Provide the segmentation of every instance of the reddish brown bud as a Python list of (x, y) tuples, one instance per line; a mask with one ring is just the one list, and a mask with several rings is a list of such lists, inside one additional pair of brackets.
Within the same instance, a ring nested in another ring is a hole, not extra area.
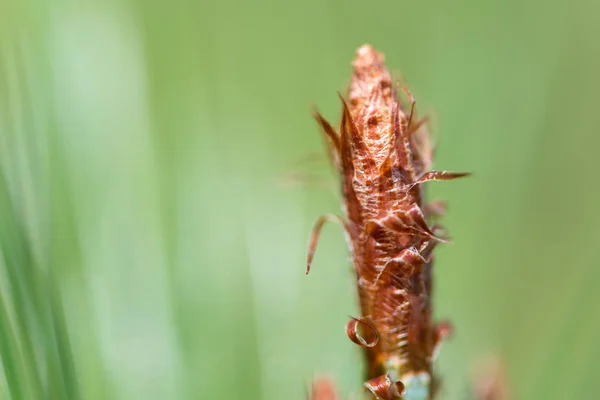
[[(368, 365), (366, 386), (380, 399), (400, 398), (404, 388), (412, 398), (430, 398), (434, 352), (445, 331), (438, 329), (432, 320), (431, 298), (432, 282), (432, 251), (439, 242), (447, 242), (445, 231), (438, 225), (432, 224), (431, 217), (442, 213), (439, 206), (426, 207), (423, 196), (423, 183), (433, 180), (452, 180), (468, 174), (430, 170), (433, 156), (426, 125), (427, 118), (419, 119), (416, 115), (414, 98), (406, 87), (396, 88), (384, 63), (384, 56), (368, 44), (357, 49), (347, 101), (340, 95), (342, 106), (341, 121), (338, 132), (316, 111), (315, 116), (324, 133), (331, 157), (339, 172), (345, 213), (343, 221), (357, 276), (357, 284), (362, 317), (349, 322), (346, 328), (350, 340), (364, 346)], [(321, 226), (331, 217), (322, 217), (317, 222), (310, 241), (308, 260), (310, 266)]]

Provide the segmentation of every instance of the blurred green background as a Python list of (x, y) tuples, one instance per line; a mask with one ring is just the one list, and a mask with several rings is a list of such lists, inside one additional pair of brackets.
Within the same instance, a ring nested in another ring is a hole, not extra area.
[(369, 42), (384, 53), (390, 69), (402, 72), (418, 101), (419, 111), (433, 115), (433, 133), (439, 142), (436, 168), (475, 172), (471, 179), (430, 185), (430, 197), (447, 199), (450, 209), (444, 222), (456, 242), (437, 251), (435, 315), (452, 320), (457, 332), (443, 347), (437, 368), (444, 379), (441, 399), (468, 399), (474, 371), (491, 354), (503, 361), (514, 399), (597, 399), (600, 322), (600, 249), (597, 244), (600, 196), (597, 174), (600, 77), (600, 4), (596, 1), (440, 1), (189, 1), (119, 0), (97, 1), (1, 0), (0, 9), (0, 349), (2, 364), (1, 396), (8, 399), (303, 399), (313, 377), (324, 372), (334, 377), (346, 399), (356, 395), (361, 385), (362, 354), (343, 334), (348, 315), (357, 315), (352, 273), (342, 233), (335, 225), (325, 229), (311, 276), (304, 276), (305, 250), (310, 227), (319, 213), (340, 212), (336, 184), (324, 155), (320, 134), (309, 113), (312, 105), (336, 122), (341, 108), (336, 93), (349, 82), (351, 60), (358, 45)]

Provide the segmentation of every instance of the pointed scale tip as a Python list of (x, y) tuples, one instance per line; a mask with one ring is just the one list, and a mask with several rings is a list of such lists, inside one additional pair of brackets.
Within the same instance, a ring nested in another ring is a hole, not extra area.
[(383, 64), (385, 58), (383, 54), (374, 49), (374, 47), (369, 44), (364, 44), (357, 49), (355, 57), (352, 64), (356, 68), (374, 65), (375, 64)]

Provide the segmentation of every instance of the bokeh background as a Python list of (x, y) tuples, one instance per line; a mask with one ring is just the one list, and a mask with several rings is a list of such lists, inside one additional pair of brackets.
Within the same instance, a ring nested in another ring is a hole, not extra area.
[(340, 211), (336, 183), (322, 149), (322, 139), (309, 111), (314, 104), (331, 120), (338, 120), (340, 105), (336, 93), (349, 82), (351, 60), (358, 45), (369, 42), (385, 53), (390, 69), (401, 72), (417, 98), (419, 111), (433, 116), (432, 130), (438, 144), (436, 168), (475, 172), (471, 179), (430, 184), (430, 197), (447, 199), (450, 207), (445, 222), (455, 242), (437, 251), (435, 308), (437, 317), (451, 319), (457, 332), (442, 348), (437, 370), (444, 379), (441, 399), (469, 399), (473, 380), (493, 358), (505, 368), (513, 399), (596, 399), (600, 352), (600, 277), (598, 157), (599, 135), (600, 3), (591, 0), (425, 1), (305, 1), (1, 0), (0, 5), (0, 309), (1, 398), (10, 399), (303, 399), (313, 377), (324, 372), (335, 378), (345, 398), (356, 398), (361, 382), (362, 354), (343, 334), (348, 315), (357, 315), (353, 278), (342, 233), (335, 225), (325, 229), (310, 276), (304, 276), (305, 249), (310, 228), (318, 214)]

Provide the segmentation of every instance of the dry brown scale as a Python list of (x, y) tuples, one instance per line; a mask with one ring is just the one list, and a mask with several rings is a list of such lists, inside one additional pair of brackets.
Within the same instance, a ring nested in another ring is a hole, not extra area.
[[(368, 44), (357, 49), (347, 101), (342, 98), (342, 119), (338, 133), (319, 113), (315, 116), (326, 136), (330, 154), (341, 178), (344, 218), (327, 215), (319, 218), (313, 230), (309, 244), (307, 270), (308, 274), (322, 225), (329, 220), (336, 220), (343, 225), (357, 275), (357, 285), (362, 317), (349, 322), (346, 329), (351, 340), (364, 347), (367, 361), (367, 379), (365, 386), (379, 399), (423, 400), (432, 398), (436, 387), (432, 369), (437, 346), (448, 329), (448, 324), (434, 324), (432, 320), (431, 295), (432, 285), (432, 251), (437, 244), (445, 241), (441, 227), (428, 224), (440, 211), (440, 203), (425, 206), (423, 198), (423, 183), (433, 180), (448, 180), (461, 177), (467, 174), (431, 171), (432, 149), (424, 120), (413, 118), (414, 99), (408, 90), (395, 87), (390, 74), (384, 64), (384, 57)], [(404, 106), (399, 100), (399, 89), (406, 96), (408, 106)]]

